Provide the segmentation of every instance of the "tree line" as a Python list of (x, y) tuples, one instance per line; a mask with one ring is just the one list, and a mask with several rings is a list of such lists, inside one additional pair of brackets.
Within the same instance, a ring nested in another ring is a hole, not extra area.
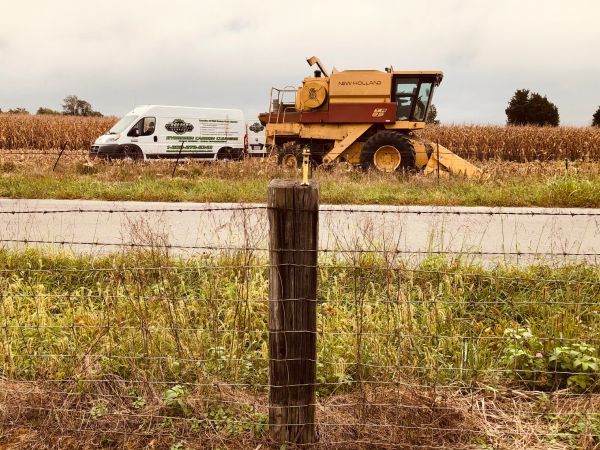
[[(508, 125), (525, 125), (558, 126), (560, 121), (558, 108), (544, 96), (526, 89), (518, 89), (511, 98), (505, 111)], [(90, 103), (72, 94), (63, 99), (62, 112), (45, 107), (38, 108), (36, 115), (60, 115), (102, 117), (101, 113), (94, 110)], [(436, 107), (432, 103), (426, 118), (426, 122), (432, 124), (439, 124)], [(592, 126), (600, 126), (600, 105), (592, 117)], [(5, 111), (11, 114), (30, 114), (25, 108), (19, 107)], [(0, 108), (0, 113), (4, 112)]]
[[(527, 89), (518, 89), (514, 94), (510, 100), (508, 106), (505, 110), (508, 125), (518, 125), (558, 126), (560, 121), (558, 107), (548, 100), (547, 97)], [(434, 104), (431, 106), (426, 119), (426, 123), (439, 124), (440, 122), (437, 118), (437, 111)], [(600, 105), (592, 117), (592, 126), (600, 127)]]
[[(549, 101), (547, 97), (527, 89), (518, 89), (514, 94), (510, 100), (508, 106), (505, 110), (508, 125), (527, 125), (550, 126), (558, 126), (560, 121), (558, 109), (556, 105)], [(600, 105), (592, 117), (592, 126), (600, 126)]]
[[(63, 115), (74, 116), (97, 117), (102, 117), (103, 115), (99, 112), (94, 110), (92, 106), (89, 102), (79, 98), (75, 95), (69, 95), (63, 99), (62, 111), (53, 110), (53, 109), (45, 107), (39, 107), (35, 114), (40, 115)], [(29, 112), (26, 108), (18, 107), (16, 108), (10, 109), (5, 113), (14, 114), (29, 114)], [(0, 113), (4, 112), (0, 108)]]

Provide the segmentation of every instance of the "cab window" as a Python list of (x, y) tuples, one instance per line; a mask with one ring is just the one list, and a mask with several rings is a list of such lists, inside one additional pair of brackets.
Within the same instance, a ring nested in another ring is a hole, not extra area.
[(128, 134), (128, 136), (150, 136), (154, 134), (156, 126), (156, 117), (144, 117), (137, 122), (131, 129)]
[(397, 120), (409, 120), (413, 103), (418, 87), (418, 78), (398, 78), (396, 82), (396, 91), (395, 93), (397, 105)]
[(425, 121), (426, 115), (430, 98), (433, 90), (433, 82), (422, 82), (419, 89), (419, 94), (415, 106), (413, 117), (415, 121)]

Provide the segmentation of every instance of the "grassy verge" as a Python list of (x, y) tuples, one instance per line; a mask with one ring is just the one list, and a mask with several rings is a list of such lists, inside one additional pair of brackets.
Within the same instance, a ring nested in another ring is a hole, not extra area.
[[(220, 163), (184, 162), (177, 168), (176, 176), (172, 178), (173, 162), (157, 162), (141, 163), (121, 162), (109, 163), (95, 162), (91, 163), (79, 158), (67, 158), (59, 164), (56, 172), (52, 172), (53, 159), (29, 156), (0, 161), (0, 197), (17, 198), (97, 199), (114, 200), (224, 202), (264, 202), (268, 183), (272, 178), (299, 177), (297, 173), (283, 170), (269, 161), (252, 160), (236, 163)], [(459, 177), (437, 179), (420, 175), (410, 176), (364, 173), (339, 167), (329, 171), (317, 170), (314, 177), (320, 181), (322, 202), (336, 204), (439, 205), (493, 206), (585, 207), (600, 207), (600, 168), (595, 163), (572, 163), (568, 170), (563, 163), (552, 162), (523, 164), (492, 162), (479, 163), (487, 173), (482, 180), (469, 180)]]
[[(367, 256), (343, 254), (322, 259), (319, 270), (317, 395), (324, 442), (363, 440), (398, 445), (488, 446), (542, 448), (557, 442), (565, 449), (599, 444), (599, 363), (600, 270), (588, 265), (483, 268), (472, 264), (433, 258), (412, 267)], [(123, 434), (136, 437), (138, 446), (160, 435), (164, 442), (226, 443), (255, 448), (264, 437), (267, 408), (268, 359), (268, 270), (262, 257), (244, 253), (232, 253), (181, 261), (157, 252), (135, 252), (98, 257), (49, 254), (38, 251), (14, 252), (0, 251), (2, 326), (0, 342), (3, 354), (0, 423), (5, 425), (18, 416), (17, 425), (32, 426), (41, 432), (45, 427), (78, 428), (80, 435), (106, 439), (113, 445), (124, 445)], [(472, 406), (486, 400), (494, 406), (482, 413)], [(331, 427), (327, 423), (361, 423), (367, 425)], [(396, 427), (381, 435), (381, 422)], [(353, 405), (368, 402), (367, 411)], [(148, 436), (137, 436), (142, 429)]]

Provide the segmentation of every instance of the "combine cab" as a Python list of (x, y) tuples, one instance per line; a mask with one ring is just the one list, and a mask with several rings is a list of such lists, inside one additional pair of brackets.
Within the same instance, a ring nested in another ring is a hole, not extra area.
[(471, 176), (479, 174), (480, 170), (443, 147), (419, 139), (411, 133), (424, 127), (434, 91), (444, 77), (441, 71), (394, 71), (390, 68), (383, 72), (375, 70), (357, 70), (335, 71), (329, 75), (317, 57), (307, 59), (310, 66), (317, 65), (314, 76), (305, 78), (302, 87), (295, 89), (271, 89), (270, 111), (259, 116), (266, 129), (266, 144), (276, 153), (280, 164), (295, 168), (300, 162), (302, 150), (306, 146), (310, 147), (312, 163), (317, 164), (328, 164), (337, 161), (344, 161), (360, 166), (365, 170), (374, 169), (384, 172), (424, 170), (425, 174), (440, 171)]

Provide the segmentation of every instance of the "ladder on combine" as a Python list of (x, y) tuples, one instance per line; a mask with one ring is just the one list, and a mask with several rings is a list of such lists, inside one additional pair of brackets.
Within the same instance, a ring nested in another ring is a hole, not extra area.
[[(296, 90), (293, 86), (287, 86), (281, 89), (273, 87), (271, 88), (270, 95), (269, 109), (267, 119), (267, 123), (273, 123), (272, 118), (275, 114), (275, 124), (277, 125), (285, 122), (286, 116), (289, 112), (296, 112), (295, 102)], [(272, 136), (272, 141), (273, 143), (270, 150), (272, 152), (275, 146), (276, 138), (276, 132)]]

